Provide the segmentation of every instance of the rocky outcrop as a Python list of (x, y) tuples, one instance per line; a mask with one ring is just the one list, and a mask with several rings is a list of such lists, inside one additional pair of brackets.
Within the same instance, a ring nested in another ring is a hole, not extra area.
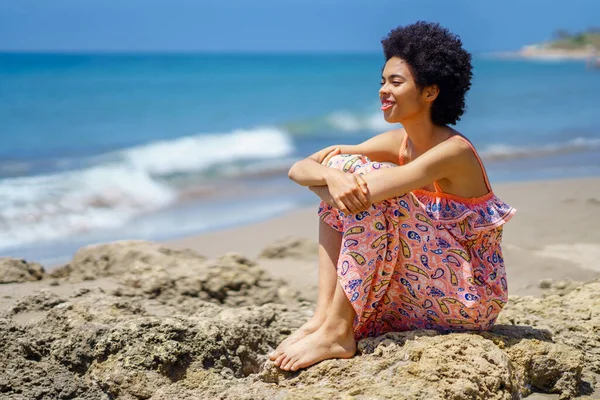
[(202, 263), (206, 259), (191, 250), (177, 250), (143, 241), (120, 241), (115, 243), (87, 246), (77, 251), (72, 260), (67, 264), (52, 271), (51, 276), (57, 278), (67, 278), (71, 281), (93, 280), (98, 278), (132, 273), (137, 274), (150, 274), (156, 271), (166, 271), (183, 267), (192, 267)]
[(34, 263), (8, 257), (0, 257), (0, 284), (13, 283), (17, 283), (41, 280), (45, 275), (45, 270), (40, 264)]
[(564, 400), (579, 395), (592, 396), (600, 368), (600, 282), (592, 282), (543, 298), (511, 297), (496, 326), (489, 332), (442, 334), (432, 331), (392, 333), (359, 341), (357, 355), (348, 360), (327, 360), (295, 373), (280, 371), (265, 354), (310, 317), (314, 305), (298, 300), (282, 281), (271, 278), (254, 262), (233, 253), (212, 261), (189, 252), (170, 252), (160, 245), (140, 242), (120, 243), (86, 249), (86, 256), (77, 257), (53, 279), (61, 279), (60, 290), (86, 276), (95, 279), (108, 276), (116, 281), (115, 289), (79, 288), (65, 296), (52, 292), (53, 287), (19, 299), (0, 312), (0, 398), (95, 399), (256, 399), (273, 398), (288, 399), (387, 398), (410, 399), (517, 399), (535, 391), (555, 394)]
[(295, 237), (286, 237), (264, 248), (258, 258), (278, 259), (289, 258), (304, 259), (308, 258), (313, 259), (318, 253), (318, 244), (307, 239)]

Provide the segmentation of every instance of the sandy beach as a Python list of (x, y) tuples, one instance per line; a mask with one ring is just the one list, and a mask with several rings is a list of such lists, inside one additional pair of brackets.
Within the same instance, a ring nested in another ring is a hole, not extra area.
[(495, 185), (495, 194), (519, 210), (505, 228), (503, 246), (508, 276), (510, 299), (491, 332), (442, 335), (432, 331), (394, 333), (359, 341), (359, 354), (349, 360), (329, 360), (297, 373), (286, 373), (276, 368), (265, 355), (312, 314), (317, 293), (317, 204), (250, 225), (159, 243), (124, 241), (80, 249), (69, 264), (45, 272), (39, 264), (0, 258), (0, 333), (5, 339), (0, 344), (0, 394), (9, 398), (164, 399), (360, 398), (361, 393), (376, 398), (451, 398), (498, 399), (522, 397), (538, 399), (596, 398), (600, 382), (600, 340), (595, 332), (600, 321), (596, 311), (600, 305), (600, 178), (509, 183)]
[[(555, 180), (498, 184), (494, 186), (495, 193), (518, 210), (517, 215), (504, 227), (503, 246), (509, 283), (510, 294), (539, 296), (541, 292), (538, 283), (543, 279), (585, 281), (600, 277), (600, 178)], [(177, 248), (190, 248), (208, 257), (215, 257), (231, 251), (238, 252), (251, 258), (257, 257), (263, 248), (277, 240), (289, 236), (304, 238), (317, 242), (318, 238), (317, 202), (313, 207), (302, 209), (262, 222), (221, 231), (168, 241), (168, 245)], [(262, 264), (269, 272), (291, 283), (311, 295), (316, 295), (317, 264), (315, 259), (287, 260), (283, 266), (280, 262), (268, 260)]]

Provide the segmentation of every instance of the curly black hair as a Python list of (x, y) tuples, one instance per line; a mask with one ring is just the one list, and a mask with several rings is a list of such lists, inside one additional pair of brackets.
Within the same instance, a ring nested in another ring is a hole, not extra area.
[(421, 89), (431, 85), (438, 85), (439, 89), (438, 97), (433, 102), (431, 110), (431, 121), (437, 125), (455, 124), (465, 112), (465, 96), (471, 85), (472, 71), (471, 54), (465, 50), (459, 37), (437, 23), (419, 21), (413, 24), (394, 29), (381, 41), (386, 61), (394, 57), (398, 57), (407, 63), (415, 79), (417, 87)]

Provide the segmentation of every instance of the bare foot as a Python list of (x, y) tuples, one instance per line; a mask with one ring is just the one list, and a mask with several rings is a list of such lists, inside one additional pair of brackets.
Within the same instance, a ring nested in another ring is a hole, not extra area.
[[(324, 318), (318, 318), (313, 316), (313, 317), (297, 330), (280, 343), (278, 347), (273, 351), (268, 354), (269, 358), (273, 361), (275, 361), (282, 355), (284, 350), (289, 346), (293, 344), (316, 331), (320, 327), (324, 321)], [(278, 362), (274, 363), (279, 366)]]
[(280, 368), (287, 371), (297, 371), (298, 369), (305, 368), (326, 359), (337, 358), (351, 358), (356, 352), (356, 342), (351, 329), (342, 333), (338, 330), (333, 329), (329, 329), (323, 325), (318, 330), (292, 345), (283, 351), (283, 356), (280, 362)]

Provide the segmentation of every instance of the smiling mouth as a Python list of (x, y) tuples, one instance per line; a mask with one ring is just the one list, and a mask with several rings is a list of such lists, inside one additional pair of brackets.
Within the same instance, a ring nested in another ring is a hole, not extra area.
[(382, 100), (381, 103), (382, 103), (381, 110), (387, 110), (391, 108), (395, 105), (395, 102), (387, 100)]

